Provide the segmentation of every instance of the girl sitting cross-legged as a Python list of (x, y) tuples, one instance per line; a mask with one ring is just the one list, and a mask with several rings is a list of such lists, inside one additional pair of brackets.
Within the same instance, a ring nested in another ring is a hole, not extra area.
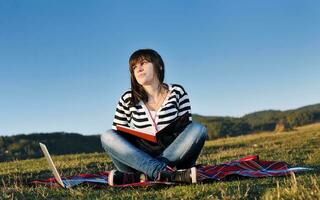
[[(161, 56), (155, 51), (151, 49), (141, 49), (136, 51), (130, 56), (129, 63), (129, 68), (131, 76), (131, 89), (123, 93), (117, 105), (112, 127), (113, 128), (101, 135), (101, 139), (102, 145), (106, 152), (112, 160), (117, 169), (110, 172), (109, 177), (109, 185), (118, 185), (139, 182), (145, 179), (159, 181), (168, 181), (186, 183), (196, 182), (196, 171), (194, 166), (207, 137), (207, 129), (202, 125), (192, 121), (190, 102), (186, 91), (181, 85), (164, 83), (165, 66)], [(165, 144), (160, 144), (149, 142), (140, 138), (131, 136), (117, 131), (116, 126), (119, 125), (130, 127), (139, 130), (156, 132), (162, 129), (172, 122), (178, 117), (187, 113), (190, 122), (171, 133)]]

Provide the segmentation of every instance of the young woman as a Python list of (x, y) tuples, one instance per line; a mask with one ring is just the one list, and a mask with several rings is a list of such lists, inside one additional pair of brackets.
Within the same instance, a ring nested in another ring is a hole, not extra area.
[[(129, 66), (131, 77), (131, 90), (126, 91), (121, 97), (116, 108), (115, 116), (113, 122), (112, 129), (101, 135), (101, 141), (103, 147), (112, 160), (117, 170), (112, 170), (109, 176), (109, 184), (113, 185), (126, 184), (136, 182), (146, 178), (150, 180), (169, 181), (183, 182), (187, 183), (196, 182), (196, 172), (194, 166), (207, 137), (207, 129), (202, 125), (192, 121), (190, 102), (187, 93), (181, 85), (164, 83), (165, 66), (161, 56), (155, 51), (151, 49), (140, 49), (133, 53), (129, 60)], [(187, 113), (189, 119), (189, 123), (183, 124), (170, 134), (165, 143), (157, 144), (117, 131), (116, 126), (120, 125), (129, 127), (140, 130), (156, 132), (162, 129), (172, 122), (178, 117)]]

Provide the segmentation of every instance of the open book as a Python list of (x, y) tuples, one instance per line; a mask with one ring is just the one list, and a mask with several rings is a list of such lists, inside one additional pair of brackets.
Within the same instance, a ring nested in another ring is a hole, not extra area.
[(148, 132), (139, 130), (124, 126), (120, 125), (116, 125), (116, 129), (121, 132), (129, 134), (155, 143), (158, 143), (162, 136), (173, 134), (175, 132), (179, 132), (181, 131), (190, 123), (189, 118), (189, 114), (188, 112), (184, 114), (184, 115), (176, 117), (175, 120), (165, 127), (159, 131), (157, 132)]

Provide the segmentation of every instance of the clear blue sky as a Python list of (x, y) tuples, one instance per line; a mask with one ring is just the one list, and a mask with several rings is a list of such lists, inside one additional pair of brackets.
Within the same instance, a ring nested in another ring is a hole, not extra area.
[(18, 0), (12, 1), (0, 0), (0, 135), (8, 135), (24, 133), (62, 131), (86, 134), (99, 134), (110, 128), (117, 102), (121, 94), (130, 87), (129, 82), (128, 59), (132, 52), (140, 48), (153, 48), (161, 54), (166, 64), (166, 75), (165, 82), (182, 84), (190, 95), (193, 113), (209, 116), (241, 116), (248, 113), (268, 109), (286, 110), (320, 102), (320, 1), (303, 0), (235, 1), (215, 0), (201, 1), (165, 1), (97, 0), (93, 1), (65, 0)]

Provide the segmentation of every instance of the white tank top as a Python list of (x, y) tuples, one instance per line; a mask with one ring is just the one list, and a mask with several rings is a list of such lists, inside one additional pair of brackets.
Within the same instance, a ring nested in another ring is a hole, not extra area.
[(154, 120), (156, 116), (156, 111), (152, 111), (150, 109), (150, 111), (151, 116)]

